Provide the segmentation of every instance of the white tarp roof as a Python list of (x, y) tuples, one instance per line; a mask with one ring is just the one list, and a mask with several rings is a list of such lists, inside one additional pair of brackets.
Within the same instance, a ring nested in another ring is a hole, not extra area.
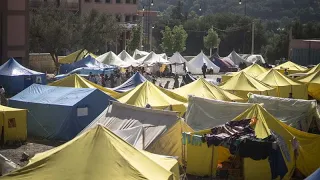
[(138, 149), (143, 149), (143, 137), (144, 127), (142, 126), (137, 126), (135, 127), (126, 129), (118, 130), (113, 131), (114, 133), (133, 146)]
[(135, 66), (139, 66), (139, 63), (131, 56), (124, 50), (122, 52), (118, 54), (118, 57), (123, 61), (131, 65), (132, 66), (137, 67)]
[(106, 127), (112, 131), (116, 131), (123, 130), (135, 127), (143, 126), (143, 149), (145, 149), (156, 139), (175, 123), (178, 119), (178, 114), (177, 112), (158, 110), (148, 109), (129, 105), (116, 102), (112, 102), (112, 104), (102, 113), (85, 128), (81, 133), (85, 132), (90, 129), (100, 124)]
[(105, 64), (109, 65), (113, 65), (119, 67), (129, 67), (130, 65), (130, 64), (121, 60), (116, 54), (111, 51), (108, 52), (97, 57), (96, 60)]
[(221, 69), (217, 66), (211, 61), (209, 59), (205, 54), (201, 51), (198, 55), (188, 62), (186, 63), (188, 71), (192, 73), (193, 74), (202, 74), (202, 67), (204, 63), (206, 63), (207, 69), (213, 69), (214, 73), (218, 73), (220, 70)]
[(178, 52), (175, 52), (172, 57), (170, 57), (168, 61), (172, 64), (182, 64), (187, 62), (186, 59), (184, 59), (182, 55)]
[(149, 53), (145, 51), (141, 51), (137, 49), (134, 51), (134, 53), (132, 57), (135, 59), (139, 59), (149, 54)]
[(245, 61), (252, 64), (255, 63), (260, 63), (258, 62), (265, 64), (263, 63), (267, 63), (266, 62), (262, 56), (263, 55), (255, 54), (241, 54), (241, 56), (244, 60), (245, 58)]
[(281, 121), (295, 128), (303, 131), (308, 132), (312, 119), (316, 120), (319, 129), (320, 126), (320, 120), (319, 113), (317, 109), (317, 104), (316, 100), (304, 100), (296, 99), (282, 98), (267, 96), (252, 94), (250, 94), (248, 101), (252, 103), (263, 103), (263, 107), (270, 113), (275, 117)]
[(158, 54), (158, 55), (167, 60), (168, 60), (168, 58), (166, 54), (167, 53), (160, 53), (162, 54)]
[(150, 52), (148, 55), (141, 58), (137, 60), (140, 64), (146, 65), (148, 66), (152, 66), (156, 64), (170, 64), (170, 62), (162, 57), (162, 56), (157, 54), (153, 52)]
[(239, 115), (252, 106), (254, 104), (247, 103), (229, 102), (209, 99), (192, 96), (189, 96), (188, 107), (185, 118), (188, 125), (196, 131), (210, 128), (224, 124), (232, 120)]
[(238, 54), (234, 51), (232, 51), (227, 57), (233, 61), (235, 65), (239, 66), (242, 62), (246, 64), (246, 65), (250, 65), (251, 63), (246, 61), (245, 59), (244, 59)]

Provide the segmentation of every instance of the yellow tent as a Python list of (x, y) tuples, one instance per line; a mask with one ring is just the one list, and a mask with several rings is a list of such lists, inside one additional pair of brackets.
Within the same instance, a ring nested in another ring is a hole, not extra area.
[(76, 74), (72, 74), (72, 75), (66, 77), (60, 80), (58, 80), (47, 85), (54, 86), (68, 87), (81, 88), (94, 88), (98, 89), (114, 98), (118, 98), (120, 95), (121, 94), (107, 88), (105, 88), (90, 81)]
[(183, 155), (187, 153), (183, 151), (182, 138), (182, 132), (194, 132), (192, 128), (186, 124), (186, 122), (182, 119), (180, 119), (166, 132), (157, 140), (149, 146), (146, 150), (153, 153), (158, 154), (173, 156), (179, 157), (178, 158), (180, 165), (184, 165), (185, 163), (183, 159)]
[[(6, 143), (9, 141), (26, 141), (27, 137), (27, 110), (23, 109), (19, 109), (3, 106), (0, 105), (1, 116), (0, 119), (0, 127), (3, 127), (3, 131), (4, 143)], [(0, 131), (0, 136), (2, 136), (2, 131)]]
[(59, 63), (62, 64), (70, 64), (77, 61), (82, 59), (88, 56), (89, 55), (93, 57), (94, 58), (98, 57), (97, 56), (89, 52), (85, 49), (82, 51), (81, 49), (79, 50), (74, 52), (60, 59), (59, 58)]
[(297, 73), (306, 71), (308, 69), (304, 67), (290, 61), (288, 61), (284, 63), (277, 66), (272, 69), (275, 69), (279, 71), (279, 72), (284, 74), (284, 70), (287, 69), (290, 75), (292, 73)]
[(319, 64), (314, 67), (310, 69), (306, 72), (307, 74), (311, 74), (315, 72), (320, 71), (320, 64)]
[[(283, 127), (281, 122), (276, 119), (269, 113), (259, 105), (257, 104), (248, 109), (233, 120), (240, 120), (248, 118), (252, 118), (256, 117), (258, 120), (254, 128), (256, 137), (262, 139), (267, 137), (271, 135), (271, 130), (276, 134), (283, 139), (284, 143), (280, 146), (288, 169), (285, 179), (288, 179), (292, 175), (294, 167), (295, 160), (294, 159), (294, 150), (292, 144), (294, 137), (292, 134)], [(187, 173), (189, 173), (202, 176), (214, 174), (216, 170), (217, 164), (222, 162), (227, 161), (231, 154), (228, 149), (219, 146), (217, 147), (213, 146), (208, 148), (207, 146), (208, 145), (198, 141), (198, 145), (195, 145), (195, 138), (193, 138), (194, 134), (201, 134), (210, 133), (210, 130), (205, 130), (197, 132), (191, 134), (191, 138), (186, 137), (185, 141), (189, 141), (187, 145), (188, 156), (187, 159)], [(260, 179), (258, 178), (265, 177), (262, 179), (271, 179), (271, 172), (269, 163), (268, 159), (259, 161), (256, 161), (249, 158), (243, 158), (243, 171), (244, 179), (249, 180)]]
[(318, 71), (308, 75), (305, 77), (301, 79), (299, 79), (299, 81), (304, 83), (307, 84), (308, 88), (308, 91), (309, 95), (318, 100), (320, 100), (320, 70)]
[(241, 71), (242, 72), (244, 72), (249, 75), (253, 77), (256, 77), (263, 73), (267, 72), (268, 71), (267, 69), (263, 67), (258, 64), (255, 63), (251, 65)]
[(225, 83), (221, 86), (221, 88), (242, 98), (245, 100), (249, 99), (248, 98), (247, 94), (250, 92), (254, 94), (266, 95), (271, 96), (276, 96), (277, 94), (275, 88), (268, 86), (270, 85), (265, 84), (254, 78), (244, 72), (239, 72), (239, 73), (230, 79)]
[(188, 98), (189, 95), (193, 95), (198, 97), (202, 97), (210, 99), (220, 100), (229, 101), (243, 101), (243, 99), (228, 92), (223, 90), (219, 87), (214, 85), (212, 85), (202, 78), (199, 79), (191, 83), (177, 89), (175, 89), (172, 91), (186, 98)]
[(272, 69), (270, 69), (270, 70), (262, 74), (256, 78), (264, 83), (269, 85), (277, 89), (277, 93), (278, 97), (288, 98), (289, 97), (289, 93), (292, 93), (294, 99), (308, 99), (308, 95), (307, 86), (282, 74), (276, 70)]
[(135, 88), (125, 93), (121, 94), (121, 97), (117, 99), (120, 102), (139, 107), (144, 107), (148, 104), (152, 107), (150, 108), (159, 109), (167, 109), (179, 112), (182, 114), (186, 111), (186, 105), (187, 101), (188, 100), (183, 97), (168, 90), (158, 87), (152, 83), (148, 81), (146, 81)]
[(170, 166), (163, 167), (158, 161), (162, 159), (146, 155), (133, 147), (114, 134), (109, 130), (99, 125), (95, 128), (87, 132), (60, 146), (43, 153), (39, 153), (31, 159), (28, 165), (1, 178), (3, 179), (36, 180), (68, 180), (72, 179), (81, 180), (95, 180), (108, 179), (121, 180), (128, 179), (132, 180), (137, 179), (156, 179), (160, 180), (167, 179), (175, 179), (176, 175), (166, 169)]

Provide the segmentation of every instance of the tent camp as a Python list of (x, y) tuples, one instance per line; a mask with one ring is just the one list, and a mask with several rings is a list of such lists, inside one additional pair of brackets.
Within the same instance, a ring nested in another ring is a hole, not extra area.
[(266, 72), (261, 74), (256, 78), (264, 83), (269, 85), (277, 89), (277, 97), (289, 98), (289, 93), (292, 93), (292, 97), (296, 99), (308, 99), (308, 95), (307, 86), (304, 84), (288, 77), (282, 74), (276, 70), (274, 69), (270, 69), (270, 70)]
[(178, 179), (179, 175), (179, 169), (177, 160), (137, 150), (109, 130), (98, 125), (97, 127), (60, 146), (42, 153), (36, 154), (26, 166), (3, 177), (4, 180), (10, 179), (31, 180), (58, 180), (82, 179), (99, 180), (106, 178), (118, 180), (129, 179), (133, 180), (144, 179), (167, 180)]
[(13, 95), (20, 92), (21, 91), (34, 83), (41, 84), (46, 84), (46, 74), (44, 73), (34, 71), (27, 68), (19, 64), (14, 58), (10, 58), (7, 62), (0, 66), (0, 84), (4, 87), (7, 94), (12, 95)]
[(137, 60), (138, 59), (139, 59), (149, 54), (149, 53), (145, 51), (141, 51), (137, 49), (134, 51), (134, 53), (132, 57)]
[(216, 100), (191, 96), (190, 96), (188, 100), (188, 108), (185, 117), (186, 121), (189, 126), (195, 130), (201, 130), (214, 127), (223, 124), (231, 119), (235, 118), (237, 116), (253, 105), (254, 104), (248, 103), (228, 102), (226, 101)]
[(168, 61), (169, 61), (171, 65), (171, 69), (173, 73), (181, 75), (181, 74), (185, 74), (186, 73), (185, 71), (185, 67), (187, 62), (182, 56), (179, 52), (175, 52), (172, 57), (170, 57)]
[(238, 54), (234, 51), (232, 51), (227, 57), (231, 59), (234, 63), (234, 64), (238, 66), (242, 63), (245, 63), (247, 65), (251, 65), (251, 63), (246, 61), (245, 59), (244, 59)]
[(54, 86), (64, 87), (81, 88), (94, 88), (98, 89), (103, 92), (114, 98), (116, 98), (120, 96), (120, 94), (114, 91), (107, 88), (103, 87), (88, 80), (76, 74), (72, 74), (72, 75), (66, 77), (60, 80), (55, 81), (47, 85)]
[(188, 72), (191, 72), (193, 74), (202, 74), (202, 67), (205, 62), (206, 65), (208, 70), (212, 68), (214, 73), (218, 73), (220, 70), (221, 69), (217, 66), (211, 61), (209, 59), (202, 51), (199, 54), (188, 62), (186, 63)]
[(119, 92), (121, 93), (126, 92), (133, 89), (142, 83), (148, 80), (142, 75), (138, 72), (137, 71), (134, 75), (125, 82), (119, 86), (112, 89), (115, 90), (113, 91)]
[(308, 132), (311, 125), (315, 125), (320, 131), (320, 117), (319, 113), (317, 109), (317, 102), (314, 100), (305, 100), (286, 98), (282, 98), (266, 96), (261, 95), (251, 94), (249, 98), (248, 102), (252, 103), (256, 103), (263, 104), (263, 107), (271, 114), (278, 119), (286, 124), (302, 131)]
[(219, 87), (211, 84), (201, 77), (200, 79), (196, 80), (191, 83), (179, 88), (172, 90), (174, 92), (186, 98), (188, 98), (189, 95), (193, 95), (198, 97), (202, 97), (212, 99), (228, 101), (243, 101), (243, 99), (230, 93), (226, 91), (225, 91)]
[(118, 57), (123, 61), (129, 64), (134, 67), (138, 66), (139, 65), (137, 61), (124, 50), (122, 52), (118, 54)]
[(110, 51), (106, 53), (101, 55), (96, 58), (97, 60), (98, 61), (104, 64), (111, 65), (119, 67), (128, 67), (132, 65), (128, 62), (126, 62), (120, 59), (116, 54), (111, 51)]
[(256, 77), (262, 74), (263, 73), (267, 72), (268, 70), (258, 64), (255, 63), (251, 65), (242, 70), (242, 72), (244, 72), (249, 75), (253, 77)]
[(192, 128), (188, 126), (188, 124), (182, 119), (180, 119), (169, 129), (150, 145), (146, 150), (153, 153), (158, 154), (168, 155), (171, 156), (178, 157), (179, 163), (182, 165), (186, 165), (184, 160), (183, 159), (183, 154), (188, 153), (183, 151), (182, 138), (182, 132), (193, 132)]
[(169, 64), (171, 63), (160, 55), (157, 54), (153, 52), (150, 52), (149, 54), (139, 59), (136, 60), (140, 63), (139, 64), (148, 66), (152, 66), (158, 64)]
[(75, 136), (102, 112), (109, 104), (109, 101), (114, 99), (97, 89), (85, 88), (75, 88), (59, 87), (40, 85), (34, 84), (15, 96), (9, 99), (9, 103), (10, 107), (20, 108), (28, 110), (28, 135), (33, 137), (65, 141), (71, 139)]
[[(134, 147), (145, 149), (155, 140), (175, 123), (178, 119), (178, 113), (169, 111), (155, 110), (128, 105), (115, 102), (112, 102), (112, 105), (111, 105), (84, 129), (81, 133), (85, 132), (95, 127), (100, 124), (114, 132), (124, 139), (127, 138), (125, 130), (133, 132), (130, 135), (132, 139), (136, 142)], [(140, 127), (144, 127), (142, 133)], [(143, 141), (139, 141), (139, 139), (143, 139)]]
[(85, 58), (73, 63), (69, 64), (62, 64), (60, 67), (60, 74), (64, 74), (69, 72), (75, 69), (83, 67), (98, 68), (104, 69), (107, 68), (112, 68), (112, 66), (108, 66), (102, 63), (101, 63), (91, 56), (89, 55), (85, 57)]
[(246, 100), (248, 99), (247, 93), (251, 92), (257, 94), (272, 96), (276, 96), (277, 94), (276, 89), (252, 77), (244, 72), (239, 72), (220, 87), (225, 90), (238, 96)]
[(85, 58), (86, 57), (90, 55), (91, 57), (96, 58), (97, 56), (92, 53), (88, 52), (86, 49), (82, 50), (81, 49), (79, 50), (74, 52), (64, 57), (60, 58), (59, 58), (58, 62), (61, 64), (71, 64), (75, 62)]
[(289, 73), (289, 74), (296, 73), (304, 72), (308, 70), (308, 69), (293, 62), (289, 61), (286, 62), (277, 66), (272, 69), (275, 69), (279, 71), (279, 72), (284, 74), (285, 69), (287, 69)]
[(0, 115), (1, 113), (0, 122), (0, 126), (4, 129), (0, 132), (0, 136), (3, 137), (3, 143), (5, 144), (8, 142), (23, 142), (27, 140), (27, 110), (23, 109), (9, 108), (11, 107), (1, 106), (0, 104)]
[(309, 95), (318, 100), (320, 100), (320, 71), (316, 71), (318, 72), (315, 72), (306, 76), (301, 79), (299, 79), (299, 81), (304, 83), (307, 84), (308, 88), (308, 91)]
[(120, 98), (118, 98), (119, 103), (120, 102), (139, 107), (145, 107), (148, 105), (150, 105), (152, 109), (166, 109), (176, 111), (181, 113), (182, 115), (186, 110), (185, 102), (186, 104), (188, 100), (183, 97), (168, 90), (158, 87), (152, 83), (148, 81), (145, 81), (145, 82), (139, 85), (135, 88), (127, 92), (122, 94)]

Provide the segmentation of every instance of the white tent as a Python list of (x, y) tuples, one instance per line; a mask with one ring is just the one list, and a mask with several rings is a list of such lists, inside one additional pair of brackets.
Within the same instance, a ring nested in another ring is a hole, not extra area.
[(251, 64), (256, 63), (262, 63), (262, 64), (266, 63), (266, 62), (262, 56), (263, 55), (255, 54), (243, 54), (240, 56), (244, 59), (245, 59), (246, 62)]
[[(116, 131), (116, 134), (125, 139), (130, 139), (130, 143), (135, 145), (135, 147), (145, 149), (155, 140), (175, 123), (178, 119), (178, 113), (170, 111), (158, 110), (137, 107), (117, 102), (112, 102), (112, 104), (102, 113), (85, 128), (80, 134), (89, 130), (95, 127), (100, 124), (114, 132)], [(139, 132), (139, 128), (134, 127), (139, 127), (143, 126), (143, 133)], [(139, 143), (141, 138), (141, 134), (143, 134), (143, 144)], [(128, 137), (131, 133), (132, 137)], [(128, 130), (124, 131), (121, 130)], [(136, 129), (130, 129), (134, 128)]]
[(183, 58), (179, 52), (175, 52), (177, 53), (174, 53), (172, 57), (167, 60), (172, 64), (171, 68), (172, 66), (172, 71), (173, 73), (181, 75), (181, 74), (185, 74), (185, 70), (184, 69), (185, 63), (187, 63), (187, 61)]
[(134, 51), (133, 58), (135, 59), (139, 59), (149, 54), (149, 53), (145, 51), (141, 51), (137, 49)]
[(201, 51), (198, 55), (188, 62), (186, 63), (188, 71), (192, 73), (193, 74), (202, 74), (202, 67), (204, 63), (206, 63), (207, 69), (213, 69), (214, 74), (215, 73), (218, 73), (220, 70), (221, 69), (217, 66), (211, 61), (209, 59), (205, 54)]
[(124, 50), (119, 54), (118, 53), (118, 57), (123, 61), (131, 65), (132, 66), (137, 67), (135, 66), (139, 66), (139, 63), (131, 56)]
[(126, 129), (118, 130), (113, 131), (114, 133), (133, 146), (138, 149), (143, 149), (143, 130), (144, 130), (143, 126), (137, 126), (135, 127)]
[(156, 64), (170, 64), (170, 62), (169, 61), (165, 59), (161, 56), (157, 54), (152, 51), (148, 55), (141, 58), (137, 60), (140, 64), (146, 65), (148, 66), (152, 66)]
[(167, 60), (168, 58), (166, 54), (167, 53), (161, 53), (163, 54), (158, 54), (158, 55)]
[(235, 65), (239, 66), (241, 62), (242, 63), (245, 63), (247, 65), (251, 65), (251, 63), (246, 61), (245, 59), (244, 59), (238, 54), (234, 51), (232, 51), (227, 57), (233, 61)]
[(193, 96), (189, 96), (188, 103), (188, 108), (186, 114), (186, 121), (189, 126), (195, 130), (201, 130), (210, 128), (221, 125), (233, 119), (242, 113), (254, 104), (246, 103), (230, 102), (210, 99), (197, 97)]
[(97, 57), (96, 60), (105, 64), (109, 65), (113, 65), (119, 67), (127, 67), (131, 66), (130, 64), (121, 60), (116, 54), (111, 51), (108, 52)]

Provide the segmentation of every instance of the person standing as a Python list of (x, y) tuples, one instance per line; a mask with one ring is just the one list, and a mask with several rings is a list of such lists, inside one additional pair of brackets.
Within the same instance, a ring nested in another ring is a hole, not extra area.
[(5, 94), (5, 90), (1, 84), (0, 87), (0, 104), (2, 105), (6, 105), (7, 104), (6, 101)]
[(205, 62), (202, 67), (202, 69), (203, 77), (206, 78), (207, 66)]
[(285, 69), (284, 72), (284, 73), (287, 77), (289, 74), (288, 69)]
[(179, 88), (179, 75), (176, 74), (174, 77), (174, 88)]
[(115, 79), (114, 74), (111, 74), (110, 77), (110, 87), (113, 88), (115, 87)]

